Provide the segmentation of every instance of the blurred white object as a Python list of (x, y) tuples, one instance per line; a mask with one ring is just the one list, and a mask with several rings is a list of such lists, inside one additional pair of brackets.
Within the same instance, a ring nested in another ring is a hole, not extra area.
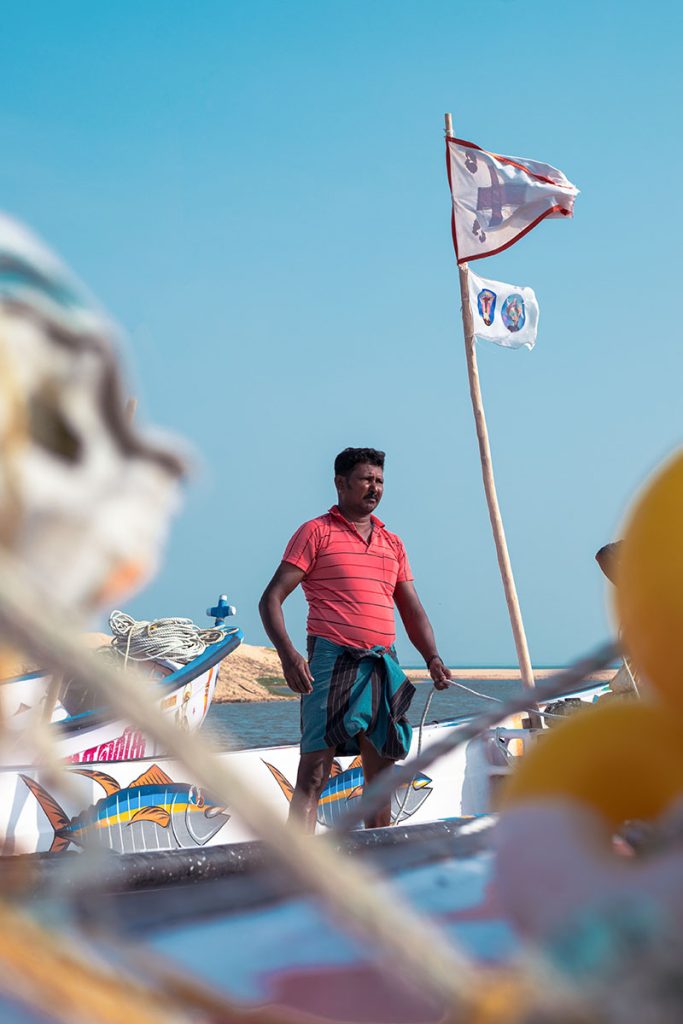
[(14, 553), (45, 592), (53, 593), (61, 605), (83, 612), (114, 601), (144, 582), (155, 570), (184, 466), (171, 448), (148, 439), (135, 428), (125, 410), (126, 397), (116, 351), (114, 327), (79, 282), (46, 247), (20, 225), (0, 213), (0, 542)]

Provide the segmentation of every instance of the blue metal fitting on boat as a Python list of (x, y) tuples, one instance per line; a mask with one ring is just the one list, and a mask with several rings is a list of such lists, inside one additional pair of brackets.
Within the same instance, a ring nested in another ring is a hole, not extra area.
[(215, 619), (215, 626), (221, 625), (225, 618), (236, 615), (236, 608), (228, 603), (226, 594), (221, 594), (217, 605), (207, 609), (206, 614)]

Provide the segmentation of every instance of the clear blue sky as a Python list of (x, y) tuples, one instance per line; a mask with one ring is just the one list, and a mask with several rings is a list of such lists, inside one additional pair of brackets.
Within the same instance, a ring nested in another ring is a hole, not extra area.
[[(333, 503), (331, 459), (345, 445), (372, 445), (388, 451), (382, 518), (404, 539), (444, 656), (455, 664), (512, 664), (515, 656), (486, 510), (467, 386), (442, 132), (444, 110), (452, 111), (457, 134), (500, 152), (543, 160), (560, 167), (581, 190), (574, 221), (548, 221), (504, 254), (476, 264), (477, 273), (534, 287), (541, 306), (540, 334), (534, 352), (479, 347), (479, 361), (500, 498), (533, 662), (561, 664), (604, 638), (610, 629), (603, 580), (593, 560), (595, 549), (615, 536), (629, 497), (646, 474), (681, 441), (680, 196), (681, 8), (678, 3), (580, 2), (554, 8), (541, 1), (358, 2), (28, 3), (5, 7), (0, 47), (1, 127), (0, 207), (29, 223), (70, 262), (124, 328), (141, 417), (187, 437), (201, 457), (157, 579), (126, 607), (139, 618), (183, 613), (204, 622), (203, 610), (222, 590), (230, 594), (249, 642), (264, 642), (256, 602), (294, 528)], [(287, 605), (292, 635), (303, 643), (305, 606), (296, 594)], [(418, 660), (401, 632), (398, 651), (406, 661)]]

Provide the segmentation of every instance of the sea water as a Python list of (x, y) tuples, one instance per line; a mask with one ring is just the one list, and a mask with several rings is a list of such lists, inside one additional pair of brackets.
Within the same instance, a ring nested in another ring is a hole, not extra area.
[[(229, 747), (234, 749), (295, 743), (299, 742), (299, 699), (276, 701), (213, 704), (202, 729), (222, 748)], [(465, 685), (471, 690), (477, 691), (481, 697), (454, 686), (444, 691), (436, 691), (430, 683), (418, 683), (408, 718), (414, 726), (419, 725), (429, 696), (433, 694), (425, 723), (448, 720), (461, 715), (476, 714), (492, 710), (495, 701), (503, 701), (520, 694), (523, 685), (517, 680), (468, 680)]]

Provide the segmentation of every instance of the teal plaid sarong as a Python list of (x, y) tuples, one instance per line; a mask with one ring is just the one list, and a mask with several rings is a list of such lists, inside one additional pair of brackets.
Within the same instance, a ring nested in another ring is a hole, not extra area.
[(363, 731), (380, 755), (391, 760), (402, 760), (409, 752), (412, 736), (412, 728), (405, 717), (416, 689), (399, 666), (394, 647), (388, 648), (377, 646), (367, 649), (343, 646), (320, 637), (308, 636), (308, 660), (314, 680), (312, 693), (301, 696), (301, 752), (306, 753), (329, 748), (334, 749), (338, 755), (354, 755), (360, 752), (357, 735)]

